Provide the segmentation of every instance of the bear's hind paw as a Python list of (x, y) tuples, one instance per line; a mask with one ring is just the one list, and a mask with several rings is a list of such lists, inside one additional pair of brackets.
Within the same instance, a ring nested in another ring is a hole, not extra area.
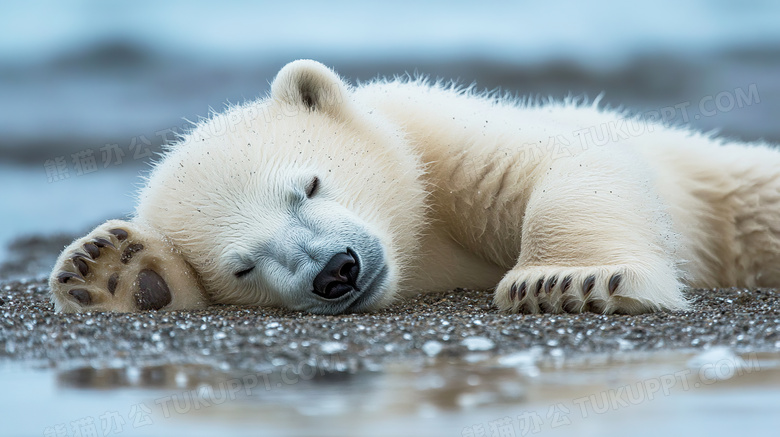
[(652, 282), (650, 277), (638, 274), (639, 269), (633, 269), (627, 266), (607, 266), (570, 268), (534, 266), (530, 267), (516, 268), (508, 272), (498, 285), (494, 297), (494, 303), (500, 310), (513, 313), (571, 313), (592, 312), (604, 314), (618, 313), (629, 314), (638, 314), (660, 309), (685, 309), (687, 305), (680, 292), (680, 284), (674, 276), (664, 275)]

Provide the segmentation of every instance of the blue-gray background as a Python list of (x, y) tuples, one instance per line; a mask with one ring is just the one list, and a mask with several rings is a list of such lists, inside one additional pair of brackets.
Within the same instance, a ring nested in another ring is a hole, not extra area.
[[(393, 2), (105, 1), (4, 1), (0, 7), (0, 244), (0, 260), (18, 250), (7, 245), (21, 236), (82, 232), (106, 218), (123, 216), (133, 209), (132, 194), (151, 158), (147, 156), (190, 121), (224, 107), (225, 102), (237, 103), (263, 96), (277, 69), (295, 58), (314, 58), (331, 66), (351, 81), (416, 72), (524, 95), (560, 98), (569, 94), (595, 96), (604, 91), (603, 103), (643, 112), (677, 107), (670, 120), (706, 130), (717, 128), (724, 134), (741, 140), (780, 140), (780, 2), (767, 0), (709, 1), (658, 0), (651, 2), (546, 0), (525, 2), (397, 1)], [(751, 104), (731, 108), (724, 104), (716, 114), (700, 115), (699, 104), (723, 92), (734, 97), (738, 90), (755, 92)], [(73, 157), (80, 152), (95, 159), (94, 167)]]

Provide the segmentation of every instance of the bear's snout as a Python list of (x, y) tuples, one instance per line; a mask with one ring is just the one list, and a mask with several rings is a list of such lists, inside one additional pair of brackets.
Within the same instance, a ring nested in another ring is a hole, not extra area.
[(360, 269), (358, 258), (352, 250), (347, 248), (346, 252), (338, 253), (333, 256), (326, 264), (320, 273), (314, 278), (313, 285), (314, 293), (326, 299), (336, 299), (345, 295), (354, 290), (357, 290), (356, 282)]

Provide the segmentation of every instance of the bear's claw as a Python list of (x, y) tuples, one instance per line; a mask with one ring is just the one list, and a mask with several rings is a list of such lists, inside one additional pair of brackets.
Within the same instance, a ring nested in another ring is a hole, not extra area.
[(622, 278), (622, 276), (618, 273), (619, 274), (615, 274), (610, 278), (608, 286), (610, 295), (613, 295), (619, 286)]

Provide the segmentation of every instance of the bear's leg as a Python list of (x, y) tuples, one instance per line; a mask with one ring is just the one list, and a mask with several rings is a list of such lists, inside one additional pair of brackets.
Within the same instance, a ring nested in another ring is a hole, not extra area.
[(497, 285), (494, 302), (503, 311), (532, 313), (547, 312), (554, 313), (591, 311), (601, 313), (639, 313), (662, 309), (684, 309), (688, 304), (682, 295), (675, 250), (675, 235), (671, 230), (671, 223), (658, 196), (654, 195), (650, 183), (637, 177), (636, 165), (613, 168), (590, 162), (588, 169), (583, 165), (573, 170), (561, 165), (559, 173), (555, 167), (534, 190), (527, 203), (522, 220), (521, 248), (517, 263)]
[(60, 312), (114, 311), (129, 312), (146, 310), (204, 308), (208, 303), (194, 270), (174, 248), (152, 229), (139, 223), (116, 220), (111, 220), (98, 227), (87, 235), (71, 243), (59, 256), (49, 280), (55, 310)]

